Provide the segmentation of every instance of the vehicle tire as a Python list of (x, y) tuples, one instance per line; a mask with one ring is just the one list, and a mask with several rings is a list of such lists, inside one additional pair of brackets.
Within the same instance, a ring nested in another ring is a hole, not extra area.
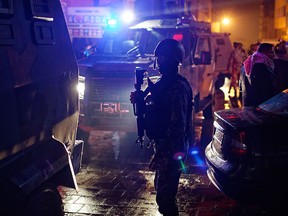
[(25, 212), (25, 216), (63, 216), (64, 214), (62, 201), (61, 196), (59, 192), (55, 186), (48, 184), (49, 185), (44, 185), (42, 186), (30, 196)]
[[(2, 182), (1, 180), (0, 185), (0, 215), (6, 216), (21, 216), (23, 215), (23, 211), (27, 198), (23, 192), (16, 186), (9, 181), (6, 181)], [(11, 203), (13, 203), (13, 205), (11, 208)]]

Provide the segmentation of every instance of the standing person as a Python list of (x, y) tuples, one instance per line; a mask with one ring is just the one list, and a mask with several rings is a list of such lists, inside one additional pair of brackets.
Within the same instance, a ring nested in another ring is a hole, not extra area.
[(239, 91), (238, 87), (239, 87), (238, 81), (239, 81), (240, 72), (242, 65), (242, 64), (246, 57), (245, 51), (244, 51), (242, 43), (236, 42), (233, 43), (234, 47), (234, 48), (231, 53), (230, 56), (228, 63), (228, 70), (231, 74), (231, 79), (228, 93), (229, 95), (232, 89), (234, 90), (234, 97), (237, 98), (239, 97)]
[(280, 43), (275, 46), (275, 53), (276, 55), (274, 61), (275, 67), (274, 71), (275, 75), (275, 84), (278, 92), (280, 92), (288, 88), (288, 55), (285, 41), (280, 41)]
[(243, 106), (257, 106), (263, 102), (269, 99), (276, 94), (276, 88), (274, 82), (275, 77), (274, 70), (274, 64), (273, 60), (274, 56), (273, 44), (267, 43), (261, 43), (258, 48), (256, 52), (248, 57), (243, 63), (242, 84)]
[(260, 42), (256, 42), (258, 43), (252, 44), (250, 46), (250, 50), (248, 50), (248, 55), (251, 55), (256, 52), (260, 44)]
[[(154, 140), (154, 154), (148, 167), (155, 172), (154, 184), (156, 192), (156, 200), (159, 212), (165, 216), (179, 216), (176, 198), (180, 176), (183, 168), (181, 165), (186, 158), (189, 145), (189, 132), (191, 129), (191, 116), (193, 103), (192, 100), (192, 90), (187, 80), (178, 73), (179, 69), (185, 55), (184, 49), (181, 43), (173, 39), (164, 39), (158, 43), (154, 52), (155, 56), (155, 65), (161, 74), (161, 78), (154, 84), (149, 81), (148, 87), (145, 91), (144, 97), (149, 92), (145, 100), (146, 107), (145, 108), (146, 134), (149, 138)], [(135, 92), (131, 92), (130, 101), (134, 104), (138, 96)]]

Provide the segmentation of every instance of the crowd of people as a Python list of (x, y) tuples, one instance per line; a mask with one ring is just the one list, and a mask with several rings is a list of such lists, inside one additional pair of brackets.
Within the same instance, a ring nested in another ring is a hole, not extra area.
[(228, 94), (231, 94), (231, 90), (234, 89), (234, 97), (240, 100), (242, 106), (256, 106), (272, 97), (276, 94), (288, 88), (288, 51), (287, 53), (288, 43), (280, 39), (278, 44), (274, 45), (270, 43), (255, 43), (250, 46), (250, 50), (246, 53), (241, 42), (233, 42), (234, 48), (231, 53), (227, 68), (230, 75), (230, 84)]

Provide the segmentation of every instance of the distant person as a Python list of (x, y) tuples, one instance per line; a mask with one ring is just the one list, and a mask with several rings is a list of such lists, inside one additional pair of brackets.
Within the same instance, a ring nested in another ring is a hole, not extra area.
[(242, 77), (241, 82), (242, 86), (243, 106), (257, 106), (263, 102), (269, 99), (275, 95), (277, 91), (274, 82), (275, 77), (274, 70), (274, 61), (273, 63), (274, 53), (273, 44), (267, 43), (261, 43), (258, 48), (256, 52), (248, 57), (243, 63)]
[(231, 53), (229, 59), (227, 68), (231, 75), (230, 84), (228, 92), (229, 95), (232, 89), (234, 90), (234, 97), (237, 98), (239, 97), (239, 91), (238, 86), (239, 86), (238, 82), (239, 80), (240, 72), (242, 65), (243, 62), (246, 58), (245, 50), (243, 48), (243, 44), (239, 42), (234, 42), (233, 44), (234, 48)]
[(253, 44), (250, 45), (250, 49), (248, 51), (248, 55), (251, 55), (256, 52), (260, 44), (258, 41), (257, 43)]
[(275, 67), (274, 71), (275, 75), (275, 84), (278, 92), (280, 92), (288, 88), (288, 56), (287, 51), (286, 42), (280, 41), (280, 43), (275, 46), (275, 56), (276, 54), (274, 61)]

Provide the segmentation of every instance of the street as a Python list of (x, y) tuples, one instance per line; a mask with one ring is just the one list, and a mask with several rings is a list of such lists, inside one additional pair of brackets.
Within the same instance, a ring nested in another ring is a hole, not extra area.
[[(153, 186), (153, 181), (154, 173), (147, 169), (149, 160), (152, 154), (152, 148), (145, 148), (141, 149), (139, 145), (134, 143), (134, 139), (136, 139), (136, 134), (126, 134), (107, 132), (94, 132), (93, 137), (90, 137), (90, 142), (85, 150), (82, 170), (77, 176), (77, 180), (79, 184), (79, 193), (71, 189), (61, 188), (64, 199), (64, 206), (66, 215), (139, 215), (157, 215), (157, 208), (155, 202), (155, 194)], [(231, 210), (236, 204), (218, 192), (209, 181), (206, 175), (205, 169), (205, 163), (202, 155), (194, 153), (186, 162), (186, 171), (182, 176), (179, 188), (179, 194), (178, 198), (181, 215), (194, 215), (206, 213), (213, 211), (219, 215)], [(113, 136), (119, 136), (119, 142), (112, 141)]]
[[(153, 152), (153, 148), (140, 148), (139, 143), (134, 143), (137, 137), (137, 133), (130, 133), (106, 131), (92, 131), (87, 138), (84, 149), (82, 169), (76, 176), (79, 188), (78, 192), (72, 189), (63, 187), (59, 188), (63, 198), (64, 206), (65, 216), (90, 216), (94, 215), (136, 216), (160, 216), (157, 210), (157, 206), (155, 202), (155, 192), (153, 186), (154, 173), (148, 169), (148, 164)], [(185, 162), (185, 171), (181, 177), (177, 199), (180, 211), (180, 216), (204, 216), (245, 215), (268, 215), (257, 206), (242, 206), (218, 191), (209, 180), (206, 174), (206, 167), (203, 150), (204, 148), (199, 143), (201, 126), (196, 126), (195, 146), (190, 149), (188, 158)], [(224, 97), (224, 107), (228, 108), (232, 106), (229, 100), (227, 94), (227, 87), (229, 83), (226, 83), (223, 89)], [(208, 127), (202, 117), (198, 115), (198, 123), (202, 123), (203, 127)], [(207, 128), (203, 131), (211, 131), (211, 128)]]
[[(155, 201), (155, 192), (153, 186), (153, 181), (154, 173), (148, 170), (148, 163), (152, 153), (152, 149), (145, 148), (141, 149), (139, 145), (134, 143), (136, 134), (114, 134), (111, 132), (94, 132), (93, 143), (86, 145), (83, 164), (81, 172), (76, 176), (79, 186), (79, 192), (72, 189), (64, 188), (60, 188), (64, 204), (65, 216), (104, 215), (127, 216), (125, 215), (138, 216), (155, 216), (159, 215)], [(179, 187), (178, 200), (180, 212), (180, 216), (188, 216), (197, 215), (205, 216), (212, 215), (216, 216), (225, 215), (236, 215), (243, 209), (238, 206), (236, 202), (230, 199), (218, 191), (210, 182), (206, 174), (206, 168), (202, 153), (197, 154), (197, 149), (194, 149), (185, 163), (186, 168), (186, 172), (182, 174), (181, 181)], [(244, 215), (252, 215), (259, 214), (259, 209), (256, 207), (249, 207)], [(112, 142), (112, 137), (119, 136), (120, 142)]]
[[(189, 115), (193, 104), (192, 121), (193, 140), (190, 144), (187, 158), (182, 161), (182, 152), (173, 155), (182, 165), (177, 197), (179, 216), (262, 216), (275, 215), (275, 206), (282, 216), (286, 205), (286, 173), (288, 150), (286, 139), (288, 92), (277, 95), (277, 103), (264, 103), (265, 110), (262, 106), (251, 108), (252, 116), (249, 107), (236, 110), (223, 110), (241, 106), (236, 85), (240, 68), (236, 67), (244, 65), (246, 76), (254, 75), (254, 62), (263, 64), (276, 73), (276, 60), (286, 60), (287, 54), (287, 12), (288, 1), (256, 1), (248, 4), (231, 0), (226, 6), (220, 1), (165, 1), (97, 0), (21, 1), (0, 1), (1, 25), (0, 29), (1, 65), (1, 104), (0, 187), (0, 216), (159, 216), (154, 185), (155, 172), (148, 169), (153, 152), (153, 146), (146, 137), (144, 144), (135, 141), (140, 139), (135, 131), (151, 130), (159, 140), (166, 136), (166, 126), (172, 134), (189, 122), (188, 118), (183, 121), (184, 112)], [(256, 184), (256, 203), (263, 199), (267, 205), (245, 204)], [(240, 203), (225, 195), (221, 190), (235, 198), (243, 191), (247, 192)], [(266, 54), (261, 51), (262, 44), (270, 42), (270, 50)], [(226, 13), (237, 8), (237, 13), (228, 17), (221, 17)], [(168, 142), (174, 144), (173, 149), (180, 149), (173, 137)], [(265, 86), (256, 96), (260, 96), (269, 88)], [(277, 48), (276, 43), (284, 48), (282, 54)], [(169, 114), (179, 128), (169, 120)], [(237, 56), (241, 46), (241, 60)], [(228, 94), (231, 85), (235, 88)], [(274, 194), (267, 193), (268, 187)], [(231, 195), (235, 188), (236, 197)], [(170, 121), (175, 127), (169, 128)], [(205, 162), (205, 147), (207, 158)]]

